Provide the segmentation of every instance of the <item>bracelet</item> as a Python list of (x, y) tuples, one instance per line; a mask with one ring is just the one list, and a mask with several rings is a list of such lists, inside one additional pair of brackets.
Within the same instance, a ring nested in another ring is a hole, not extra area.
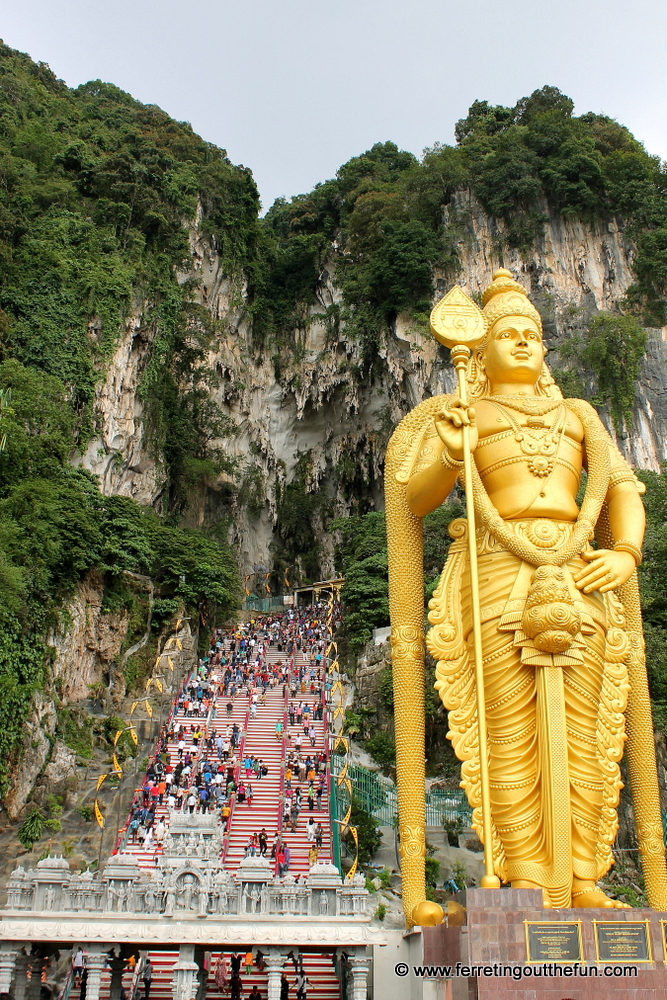
[(463, 460), (456, 460), (449, 454), (448, 450), (445, 446), (441, 453), (440, 458), (446, 469), (458, 471), (464, 466)]
[(620, 551), (629, 553), (633, 556), (637, 567), (643, 562), (643, 556), (640, 548), (629, 541), (625, 540), (620, 540), (614, 544), (614, 551)]

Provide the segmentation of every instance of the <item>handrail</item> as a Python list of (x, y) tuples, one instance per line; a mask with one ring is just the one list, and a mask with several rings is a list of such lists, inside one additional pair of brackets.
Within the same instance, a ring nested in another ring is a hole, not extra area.
[[(227, 830), (223, 832), (223, 842), (220, 857), (223, 866), (225, 865), (229, 844), (229, 837), (231, 830), (237, 798), (238, 782), (242, 765), (246, 734), (249, 722), (250, 711), (248, 706), (245, 717), (238, 749), (238, 762), (233, 773), (233, 777), (236, 788), (233, 794), (232, 801), (230, 805), (230, 814), (227, 820)], [(248, 705), (250, 705), (251, 694), (248, 689)]]
[[(178, 704), (180, 696), (189, 684), (195, 671), (191, 670), (184, 675), (179, 689), (172, 700), (172, 705), (171, 710), (165, 721), (157, 738), (153, 751), (149, 756), (149, 764), (154, 761), (158, 754), (163, 732), (168, 733), (174, 720), (178, 713)], [(112, 851), (112, 855), (123, 852), (126, 847), (129, 837), (129, 826), (131, 821), (132, 811), (132, 806), (128, 812), (124, 827), (118, 834)], [(139, 789), (135, 787), (132, 799), (134, 802), (134, 798)]]
[(294, 669), (296, 654), (295, 644), (293, 641), (285, 679), (283, 701), (283, 722), (282, 755), (279, 780), (278, 813), (276, 828), (280, 833), (280, 838), (282, 843), (284, 805), (285, 799), (285, 768), (288, 731), (288, 707), (291, 696), (290, 691), (290, 683)]
[(62, 986), (57, 996), (56, 1000), (68, 1000), (75, 978), (73, 966), (70, 961), (70, 967)]
[(129, 991), (128, 995), (130, 1000), (135, 1000), (139, 992), (139, 979), (145, 963), (144, 957), (141, 954), (135, 964)]

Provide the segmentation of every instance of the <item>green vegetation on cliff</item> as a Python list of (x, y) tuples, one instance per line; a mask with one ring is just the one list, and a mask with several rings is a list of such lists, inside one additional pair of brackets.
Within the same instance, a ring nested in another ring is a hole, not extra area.
[(0, 354), (61, 379), (76, 415), (75, 440), (82, 445), (94, 429), (94, 391), (127, 320), (135, 318), (137, 340), (151, 344), (139, 389), (148, 413), (148, 436), (165, 473), (164, 512), (178, 516), (187, 504), (187, 492), (198, 480), (225, 467), (224, 459), (207, 448), (210, 439), (230, 433), (229, 423), (210, 401), (207, 389), (213, 378), (202, 361), (216, 331), (211, 315), (193, 302), (193, 282), (179, 280), (179, 273), (190, 266), (189, 235), (199, 207), (202, 229), (218, 250), (226, 274), (239, 281), (256, 258), (259, 235), (257, 191), (249, 171), (232, 165), (223, 151), (197, 137), (187, 123), (177, 123), (155, 106), (144, 106), (113, 85), (95, 81), (71, 91), (44, 66), (2, 45), (0, 55)]
[(113, 610), (132, 605), (133, 597), (125, 573), (138, 573), (152, 577), (160, 602), (191, 609), (209, 620), (229, 615), (238, 601), (239, 585), (237, 565), (227, 547), (197, 532), (179, 528), (126, 497), (102, 495), (91, 475), (68, 464), (75, 446), (76, 416), (63, 383), (53, 375), (47, 375), (11, 359), (0, 363), (0, 385), (6, 404), (1, 411), (0, 430), (6, 442), (0, 457), (0, 795), (6, 791), (12, 756), (21, 739), (22, 725), (34, 690), (47, 684), (50, 652), (44, 637), (57, 626), (62, 605), (87, 573), (95, 569), (105, 582), (105, 603)]
[[(315, 304), (315, 286), (333, 241), (336, 247), (336, 277), (342, 287), (348, 324), (366, 344), (375, 344), (383, 328), (402, 310), (418, 314), (428, 309), (433, 291), (433, 268), (455, 274), (458, 266), (456, 248), (466, 211), (456, 192), (470, 188), (491, 217), (504, 223), (498, 239), (507, 246), (526, 251), (541, 235), (547, 212), (585, 220), (621, 218), (638, 249), (634, 265), (636, 281), (629, 292), (626, 307), (635, 310), (646, 323), (660, 325), (667, 321), (667, 175), (659, 159), (648, 154), (627, 129), (610, 118), (596, 114), (573, 115), (573, 102), (554, 87), (546, 86), (509, 108), (476, 101), (456, 127), (456, 147), (437, 144), (425, 151), (421, 161), (390, 142), (378, 143), (337, 170), (336, 178), (316, 186), (311, 193), (275, 202), (264, 221), (270, 261), (278, 262), (256, 287), (256, 307), (263, 318), (270, 314), (277, 337), (286, 337), (305, 323), (305, 306)], [(289, 272), (290, 282), (283, 281), (283, 270)]]
[[(0, 45), (0, 388), (4, 394), (0, 420), (4, 449), (0, 455), (0, 796), (6, 791), (11, 764), (34, 689), (49, 685), (50, 650), (45, 637), (57, 626), (63, 603), (92, 569), (105, 581), (105, 607), (114, 611), (136, 602), (125, 572), (150, 576), (156, 588), (156, 624), (184, 604), (197, 616), (228, 615), (238, 602), (240, 590), (235, 560), (223, 541), (178, 526), (194, 486), (230, 465), (209, 443), (232, 432), (231, 422), (209, 399), (213, 376), (205, 364), (206, 351), (217, 332), (209, 314), (193, 301), (193, 284), (178, 277), (190, 262), (189, 233), (199, 206), (202, 228), (217, 247), (227, 274), (238, 282), (256, 253), (258, 197), (249, 171), (232, 166), (222, 151), (198, 138), (187, 124), (174, 122), (157, 107), (141, 105), (116, 87), (97, 81), (71, 91), (45, 66)], [(69, 463), (95, 431), (94, 396), (114, 348), (131, 318), (138, 343), (148, 346), (139, 392), (147, 414), (145, 430), (164, 480), (158, 512), (141, 507), (127, 497), (103, 497), (94, 478)]]

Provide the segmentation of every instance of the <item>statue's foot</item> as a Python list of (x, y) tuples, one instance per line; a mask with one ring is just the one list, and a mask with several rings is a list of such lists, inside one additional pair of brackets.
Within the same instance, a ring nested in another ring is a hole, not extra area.
[(580, 888), (575, 888), (572, 894), (572, 900), (571, 904), (573, 908), (598, 908), (619, 909), (632, 908), (627, 904), (613, 899), (592, 883), (588, 885), (584, 883), (580, 883)]
[(512, 888), (519, 888), (542, 889), (543, 901), (543, 908), (547, 909), (552, 907), (552, 903), (549, 897), (547, 890), (535, 883), (525, 880), (513, 880), (511, 883)]

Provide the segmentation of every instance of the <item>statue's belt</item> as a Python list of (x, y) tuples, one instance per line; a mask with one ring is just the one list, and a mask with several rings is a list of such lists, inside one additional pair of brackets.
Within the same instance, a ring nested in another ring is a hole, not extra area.
[[(535, 567), (510, 551), (489, 529), (482, 527), (477, 530), (477, 548), (480, 558), (502, 552), (517, 559), (517, 573), (507, 600), (481, 607), (481, 623), (498, 619), (497, 631), (514, 633), (513, 645), (521, 651), (521, 660), (528, 665), (565, 667), (583, 663), (583, 654), (586, 647), (586, 637), (594, 633), (597, 626), (606, 632), (609, 623), (605, 598), (597, 592), (584, 596), (576, 587), (568, 564), (560, 566), (548, 565)], [(536, 518), (505, 522), (515, 535), (553, 554), (572, 537), (574, 523), (552, 519)], [(464, 632), (468, 634), (472, 626), (468, 615), (464, 615)], [(585, 550), (590, 548), (587, 541)]]

